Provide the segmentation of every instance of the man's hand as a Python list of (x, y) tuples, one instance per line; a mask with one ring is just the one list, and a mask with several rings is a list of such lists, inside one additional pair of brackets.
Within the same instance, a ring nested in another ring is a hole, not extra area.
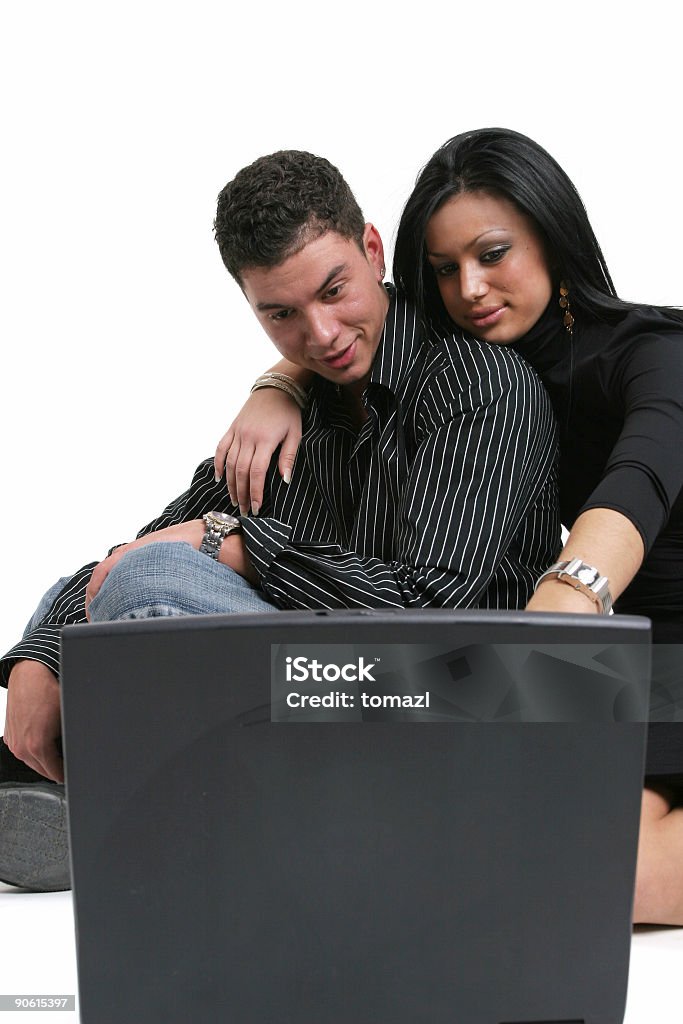
[(227, 566), (255, 586), (259, 585), (260, 579), (252, 564), (245, 547), (242, 533), (231, 533), (222, 542), (219, 554), (219, 562)]
[(198, 550), (203, 539), (205, 528), (203, 520), (194, 520), (186, 523), (181, 523), (165, 529), (153, 532), (130, 543), (120, 546), (110, 555), (96, 566), (86, 589), (85, 600), (85, 610), (86, 618), (90, 621), (89, 607), (91, 602), (97, 594), (108, 575), (121, 558), (128, 552), (154, 542), (187, 542)]
[[(154, 542), (185, 542), (199, 550), (205, 531), (204, 520), (194, 520), (153, 532), (128, 544), (123, 545), (96, 566), (86, 589), (85, 602), (85, 616), (90, 621), (89, 607), (91, 602), (99, 591), (108, 575), (120, 559), (128, 552)], [(241, 535), (237, 533), (228, 536), (222, 543), (219, 555), (220, 563), (228, 566), (255, 585), (259, 583), (258, 577), (246, 553)]]
[(60, 695), (58, 682), (53, 673), (40, 662), (29, 660), (20, 660), (13, 666), (9, 678), (4, 739), (11, 752), (30, 767), (48, 778), (60, 783), (64, 781), (64, 766), (58, 743), (61, 733)]

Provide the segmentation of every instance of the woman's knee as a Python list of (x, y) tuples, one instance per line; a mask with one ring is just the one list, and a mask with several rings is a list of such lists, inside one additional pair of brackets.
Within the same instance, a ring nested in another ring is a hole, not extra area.
[(681, 836), (671, 829), (671, 804), (666, 791), (646, 788), (643, 796), (634, 899), (633, 923), (664, 924), (682, 923), (678, 920), (680, 913), (677, 908), (680, 901), (681, 878), (683, 874)]

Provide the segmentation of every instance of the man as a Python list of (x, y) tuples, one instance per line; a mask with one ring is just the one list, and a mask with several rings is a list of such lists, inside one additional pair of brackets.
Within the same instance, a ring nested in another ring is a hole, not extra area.
[[(514, 352), (465, 337), (441, 337), (420, 325), (404, 299), (384, 283), (383, 245), (376, 228), (367, 223), (340, 172), (322, 158), (290, 150), (264, 157), (242, 171), (220, 193), (215, 228), (221, 256), (277, 350), (291, 361), (314, 371), (301, 443), (290, 484), (283, 482), (272, 465), (259, 516), (239, 516), (208, 460), (199, 466), (190, 487), (130, 543), (114, 549), (100, 565), (88, 565), (49, 592), (26, 634), (0, 664), (8, 695), (0, 795), (6, 828), (0, 846), (0, 879), (37, 888), (68, 886), (63, 823), (63, 766), (59, 742), (59, 631), (65, 623), (156, 615), (214, 613), (280, 608), (389, 607), (525, 607), (536, 579), (558, 552), (559, 528), (555, 497), (555, 434), (550, 406), (537, 379)], [(43, 836), (61, 837), (49, 846)]]

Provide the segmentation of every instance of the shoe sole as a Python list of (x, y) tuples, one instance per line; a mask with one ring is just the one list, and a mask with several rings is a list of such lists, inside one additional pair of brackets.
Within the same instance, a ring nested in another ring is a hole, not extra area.
[(63, 891), (71, 888), (66, 803), (63, 786), (46, 783), (22, 784), (18, 782), (0, 785), (0, 880), (17, 887), (35, 891)]

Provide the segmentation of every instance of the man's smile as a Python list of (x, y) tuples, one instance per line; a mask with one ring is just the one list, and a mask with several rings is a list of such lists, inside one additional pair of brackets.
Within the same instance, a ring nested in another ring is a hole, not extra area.
[(339, 352), (327, 357), (322, 358), (321, 361), (328, 367), (334, 369), (342, 369), (348, 366), (353, 362), (356, 352), (357, 345), (355, 340), (350, 344)]

